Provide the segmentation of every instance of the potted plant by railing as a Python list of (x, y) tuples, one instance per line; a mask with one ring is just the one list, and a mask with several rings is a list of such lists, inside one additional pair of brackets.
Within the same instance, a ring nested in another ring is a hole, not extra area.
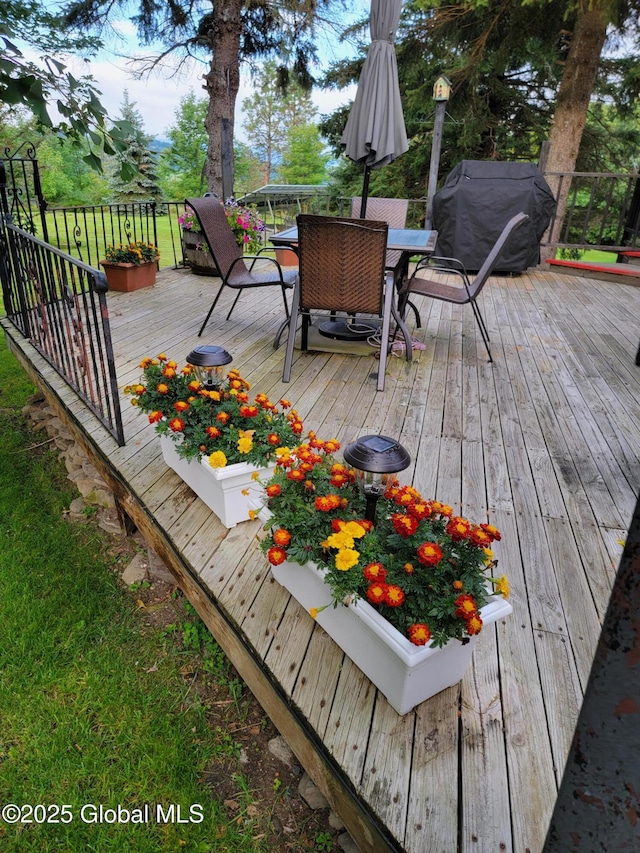
[(248, 384), (235, 369), (208, 382), (201, 381), (191, 363), (181, 368), (163, 353), (154, 358), (144, 358), (140, 365), (142, 372), (141, 382), (124, 388), (126, 394), (131, 395), (133, 405), (145, 412), (159, 435), (165, 462), (177, 472), (228, 528), (249, 519), (251, 506), (261, 492), (260, 476), (268, 478), (274, 470), (276, 458), (298, 443), (304, 425), (286, 399), (273, 404), (263, 393), (250, 400)]
[[(216, 265), (210, 254), (207, 243), (199, 227), (198, 219), (194, 212), (187, 206), (184, 212), (178, 216), (178, 224), (181, 226), (184, 256), (193, 272), (200, 275), (219, 275)], [(235, 201), (229, 200), (223, 205), (227, 220), (236, 238), (238, 245), (248, 254), (254, 254), (262, 247), (262, 235), (265, 230), (264, 220), (257, 214), (256, 210), (238, 205)]]
[(511, 613), (507, 577), (492, 578), (496, 565), (490, 545), (501, 536), (491, 524), (475, 524), (455, 515), (452, 508), (434, 500), (426, 500), (411, 486), (400, 486), (394, 476), (389, 479), (376, 504), (375, 523), (367, 519), (367, 501), (357, 484), (355, 470), (333, 456), (339, 446), (335, 441), (323, 442), (314, 437), (278, 460), (274, 475), (265, 486), (266, 535), (261, 544), (275, 577), (311, 614), (401, 714), (440, 691), (460, 681), (471, 660), (473, 648), (483, 627)]
[(107, 246), (104, 260), (99, 262), (105, 271), (109, 289), (124, 292), (128, 292), (153, 285), (156, 279), (157, 265), (160, 253), (153, 243), (139, 241), (126, 244), (121, 244), (117, 247), (111, 245)]

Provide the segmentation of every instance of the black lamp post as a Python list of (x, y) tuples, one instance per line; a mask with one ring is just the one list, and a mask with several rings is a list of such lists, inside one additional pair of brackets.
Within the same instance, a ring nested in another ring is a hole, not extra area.
[(346, 463), (356, 469), (358, 478), (358, 485), (366, 499), (365, 518), (375, 524), (375, 517), (377, 500), (385, 492), (390, 474), (394, 474), (407, 468), (412, 460), (406, 449), (393, 438), (382, 435), (369, 435), (360, 438), (346, 447), (343, 454)]
[(222, 347), (214, 345), (202, 345), (191, 351), (186, 358), (187, 363), (192, 365), (199, 380), (206, 388), (210, 390), (220, 385), (221, 377), (221, 368), (232, 361), (232, 356)]

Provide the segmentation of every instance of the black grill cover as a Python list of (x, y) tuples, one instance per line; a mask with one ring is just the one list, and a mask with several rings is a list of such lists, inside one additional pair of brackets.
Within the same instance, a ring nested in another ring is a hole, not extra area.
[(546, 181), (535, 164), (527, 163), (464, 160), (457, 164), (449, 174), (442, 189), (435, 194), (433, 205), (433, 226), (438, 232), (437, 255), (458, 258), (468, 270), (477, 271), (483, 263), (508, 220), (521, 210), (531, 218), (514, 232), (495, 269), (502, 272), (519, 272), (538, 264), (540, 259), (540, 242), (555, 210), (556, 202)]

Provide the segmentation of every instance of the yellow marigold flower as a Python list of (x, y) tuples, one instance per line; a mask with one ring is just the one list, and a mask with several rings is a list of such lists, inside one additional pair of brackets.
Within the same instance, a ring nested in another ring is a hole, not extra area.
[(354, 540), (352, 536), (346, 533), (343, 528), (340, 532), (331, 534), (326, 540), (326, 546), (340, 550), (343, 549), (349, 549), (353, 548)]
[(251, 480), (255, 481), (259, 480), (260, 475), (260, 471), (256, 471), (251, 474)]
[(342, 528), (342, 532), (346, 533), (355, 539), (360, 538), (364, 536), (366, 532), (365, 528), (359, 523), (354, 521), (350, 521), (345, 524)]
[(316, 619), (318, 614), (318, 608), (312, 607), (309, 610), (310, 616), (314, 619)]
[(505, 599), (509, 596), (510, 592), (510, 587), (506, 575), (502, 575), (499, 579), (495, 580), (494, 583), (495, 592), (502, 595)]
[(346, 571), (358, 563), (360, 553), (352, 549), (344, 548), (337, 553), (335, 560), (336, 568), (341, 571)]
[(243, 489), (242, 488), (241, 493), (243, 496), (247, 496), (250, 494), (250, 490), (248, 489)]
[(221, 467), (225, 467), (227, 463), (227, 458), (223, 451), (215, 451), (209, 455), (208, 460), (211, 467), (216, 468)]
[(290, 457), (291, 451), (289, 447), (278, 447), (275, 452), (277, 458), (281, 459), (282, 458), (286, 459)]
[(249, 509), (248, 513), (250, 520), (254, 520), (258, 514), (259, 510), (255, 509)]
[(485, 564), (489, 564), (493, 561), (494, 557), (494, 553), (492, 549), (490, 547), (486, 547), (482, 549), (483, 553), (486, 555)]
[(242, 435), (237, 442), (237, 448), (239, 453), (244, 454), (249, 453), (252, 449), (253, 445), (253, 441), (251, 436)]

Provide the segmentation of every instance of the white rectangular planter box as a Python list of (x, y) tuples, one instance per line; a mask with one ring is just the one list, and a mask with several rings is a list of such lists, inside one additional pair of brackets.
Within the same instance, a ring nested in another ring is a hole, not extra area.
[(259, 505), (263, 489), (261, 484), (251, 478), (254, 473), (259, 470), (262, 481), (266, 481), (271, 478), (276, 465), (262, 468), (246, 463), (239, 463), (215, 469), (209, 465), (207, 457), (200, 460), (186, 460), (179, 457), (172, 439), (162, 435), (160, 439), (163, 457), (167, 465), (173, 469), (215, 514), (226, 528), (231, 528), (240, 522), (249, 520), (249, 510)]
[[(331, 606), (317, 614), (317, 621), (335, 642), (375, 685), (399, 714), (404, 714), (423, 701), (460, 681), (471, 662), (472, 655), (478, 636), (471, 637), (466, 645), (455, 639), (440, 649), (414, 645), (398, 631), (367, 602), (361, 599), (356, 604)], [(285, 562), (278, 566), (271, 566), (273, 576), (307, 610), (313, 607), (321, 607), (331, 601), (331, 594), (323, 579), (323, 572), (310, 562), (305, 565)], [(512, 606), (500, 596), (491, 596), (489, 602), (479, 611), (485, 626), (511, 614)]]

